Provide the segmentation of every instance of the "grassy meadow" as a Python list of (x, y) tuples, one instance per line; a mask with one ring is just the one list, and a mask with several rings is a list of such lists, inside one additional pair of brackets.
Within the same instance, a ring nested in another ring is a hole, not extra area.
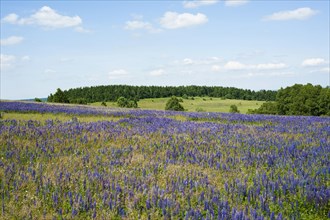
[(330, 207), (330, 175), (329, 171), (330, 141), (328, 134), (330, 123), (330, 117), (301, 117), (233, 114), (223, 113), (207, 113), (116, 109), (101, 107), (65, 105), (52, 105), (40, 103), (0, 102), (0, 139), (0, 219), (197, 219), (247, 220), (252, 219), (328, 219)]
[[(246, 100), (237, 100), (217, 98), (203, 97), (194, 97), (194, 99), (188, 98), (190, 99), (181, 99), (183, 100), (182, 104), (185, 109), (189, 112), (203, 111), (208, 112), (229, 112), (231, 105), (236, 105), (241, 113), (246, 113), (250, 109), (255, 109), (260, 107), (264, 101)], [(149, 99), (141, 99), (138, 103), (139, 109), (160, 110), (164, 110), (166, 103), (170, 98), (151, 98)], [(118, 107), (116, 102), (106, 102), (108, 107)], [(101, 106), (101, 102), (98, 102), (90, 104), (96, 106)]]

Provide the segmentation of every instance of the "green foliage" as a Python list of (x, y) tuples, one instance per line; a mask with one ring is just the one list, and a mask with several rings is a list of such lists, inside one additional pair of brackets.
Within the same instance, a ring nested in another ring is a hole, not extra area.
[[(139, 99), (154, 98), (167, 98), (172, 96), (181, 97), (184, 99), (188, 99), (188, 97), (225, 97), (232, 99), (274, 101), (276, 96), (276, 91), (265, 90), (257, 91), (253, 91), (244, 89), (240, 89), (232, 87), (208, 86), (139, 86), (117, 85), (109, 85), (107, 86), (98, 86), (78, 88), (71, 89), (63, 91), (68, 101), (69, 100), (75, 100), (79, 98), (83, 98), (87, 100), (88, 103), (100, 102), (104, 101), (109, 102), (116, 102), (120, 97), (124, 97), (128, 99), (138, 101)], [(50, 94), (48, 98), (48, 102), (58, 102), (58, 98), (54, 97), (57, 92), (54, 95)]]
[(105, 103), (104, 100), (101, 104), (101, 106), (107, 107), (106, 101)]
[(79, 104), (83, 105), (87, 105), (87, 100), (84, 98), (76, 98), (78, 99), (70, 100), (70, 103)]
[(196, 112), (205, 112), (205, 110), (203, 108), (199, 107), (197, 107), (196, 110)]
[(35, 100), (34, 98), (35, 102), (41, 102), (43, 101), (39, 98), (35, 98)]
[(47, 98), (47, 102), (53, 102), (53, 94), (50, 94)]
[(184, 110), (183, 106), (179, 103), (179, 99), (174, 96), (172, 96), (167, 102), (165, 108), (165, 110), (180, 111), (184, 111)]
[(310, 115), (315, 116), (326, 115), (330, 113), (329, 111), (330, 105), (329, 107), (330, 95), (329, 88), (322, 88), (320, 85), (314, 86), (311, 84), (302, 85), (300, 84), (296, 84), (290, 87), (286, 87), (285, 89), (281, 88), (278, 92), (276, 99), (278, 108), (278, 114), (283, 115)]
[(229, 112), (232, 113), (240, 113), (240, 111), (239, 111), (237, 106), (235, 105), (231, 105), (230, 108)]
[(258, 109), (251, 110), (253, 109), (249, 109), (247, 113), (250, 114), (270, 114), (274, 115), (277, 114), (278, 110), (277, 103), (275, 102), (267, 102), (263, 103)]
[(124, 97), (119, 97), (117, 101), (117, 105), (120, 107), (126, 107), (128, 104), (128, 100)]
[(69, 103), (69, 100), (66, 93), (64, 93), (59, 87), (56, 92), (52, 97), (51, 102), (62, 103)]
[(318, 85), (314, 86), (310, 83), (305, 85), (298, 84), (288, 87), (280, 89), (277, 94), (276, 98), (276, 102), (267, 102), (262, 105), (257, 109), (253, 110), (249, 110), (248, 113), (257, 114), (268, 114), (291, 115), (309, 115), (313, 116), (330, 115), (330, 88), (323, 88)]
[(129, 108), (137, 108), (138, 106), (137, 101), (133, 100), (130, 100), (124, 97), (119, 97), (117, 101), (117, 105), (120, 107)]

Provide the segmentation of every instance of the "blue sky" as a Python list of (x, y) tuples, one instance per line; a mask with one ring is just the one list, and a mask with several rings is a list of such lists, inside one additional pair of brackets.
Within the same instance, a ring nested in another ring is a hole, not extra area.
[(329, 85), (329, 1), (272, 1), (234, 0), (184, 1), (1, 1), (1, 99), (19, 99), (39, 97), (46, 97), (58, 88), (65, 89), (88, 86), (116, 84), (141, 85), (195, 85), (230, 86), (255, 90), (266, 89), (275, 90), (298, 83), (310, 83), (325, 86)]

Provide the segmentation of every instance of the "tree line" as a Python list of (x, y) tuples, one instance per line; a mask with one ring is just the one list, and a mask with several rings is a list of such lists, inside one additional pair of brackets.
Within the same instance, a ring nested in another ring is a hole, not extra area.
[(141, 86), (119, 85), (109, 85), (105, 86), (98, 86), (74, 88), (62, 91), (60, 88), (55, 93), (49, 95), (47, 101), (50, 102), (71, 103), (82, 104), (97, 102), (116, 101), (121, 97), (131, 100), (139, 101), (139, 99), (152, 98), (163, 98), (175, 96), (180, 97), (187, 96), (194, 97), (198, 96), (221, 97), (225, 99), (238, 99), (247, 100), (270, 101), (274, 101), (278, 92), (270, 90), (265, 90), (255, 91), (248, 89), (241, 89), (232, 87), (210, 86)]
[(324, 88), (319, 85), (314, 86), (310, 83), (305, 85), (298, 84), (288, 87), (280, 89), (277, 93), (275, 102), (266, 102), (259, 107), (261, 108), (254, 110), (249, 110), (248, 114), (249, 113), (256, 114), (266, 114), (289, 115), (295, 115), (326, 116), (330, 116), (330, 87)]

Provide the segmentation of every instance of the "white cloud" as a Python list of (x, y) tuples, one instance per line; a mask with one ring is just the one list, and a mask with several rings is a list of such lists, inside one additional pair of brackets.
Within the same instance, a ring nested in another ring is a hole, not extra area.
[(166, 12), (162, 18), (160, 19), (160, 23), (163, 28), (170, 29), (184, 28), (186, 27), (204, 24), (204, 23), (208, 22), (208, 20), (207, 16), (201, 13), (197, 13), (196, 15), (188, 13), (184, 13), (180, 14), (175, 12)]
[(239, 70), (246, 69), (247, 67), (247, 66), (239, 62), (235, 61), (230, 61), (226, 63), (224, 67), (225, 69), (230, 70)]
[(267, 70), (282, 69), (287, 67), (287, 65), (283, 63), (265, 63), (267, 64), (262, 64), (252, 65), (251, 67), (254, 69), (263, 70)]
[(16, 14), (12, 13), (8, 15), (2, 19), (2, 22), (6, 23), (15, 24), (17, 23), (19, 16)]
[(201, 6), (206, 6), (215, 4), (219, 1), (217, 0), (194, 0), (190, 1), (184, 1), (183, 4), (184, 8), (197, 8)]
[(270, 70), (283, 69), (287, 67), (287, 65), (283, 63), (266, 63), (262, 64), (250, 65), (243, 64), (237, 61), (228, 61), (224, 66), (225, 69), (228, 70), (248, 70), (252, 69), (257, 70)]
[(166, 73), (164, 69), (157, 69), (155, 70), (154, 70), (150, 72), (149, 73), (150, 76), (161, 76), (165, 74)]
[(209, 65), (218, 63), (222, 61), (222, 59), (214, 56), (215, 57), (210, 57), (198, 59), (185, 58), (182, 60), (178, 60), (174, 62), (174, 65)]
[(294, 10), (288, 11), (280, 11), (272, 14), (265, 17), (264, 20), (282, 21), (287, 20), (305, 20), (309, 18), (318, 13), (318, 11), (312, 9), (307, 7), (303, 7), (305, 8), (299, 8)]
[(189, 65), (194, 63), (192, 59), (188, 58), (185, 58), (183, 61), (184, 66), (185, 65)]
[(0, 41), (0, 45), (3, 46), (13, 45), (18, 44), (22, 42), (24, 38), (22, 37), (16, 36), (12, 36), (10, 37), (9, 37), (5, 39), (1, 39)]
[[(141, 20), (139, 20), (140, 18), (139, 19), (131, 21), (127, 21), (125, 26), (124, 28), (128, 30), (134, 31), (135, 30), (145, 30), (149, 32), (150, 33), (158, 33), (162, 31), (161, 29), (154, 28), (152, 24), (148, 22), (145, 22)], [(141, 18), (142, 20), (142, 17)]]
[(16, 59), (16, 57), (12, 55), (0, 54), (0, 67), (1, 67), (0, 69), (3, 70), (8, 69), (14, 67)]
[(108, 75), (109, 77), (107, 78), (112, 79), (118, 79), (120, 78), (125, 77), (129, 74), (128, 73), (126, 70), (122, 69), (116, 69), (114, 70), (109, 72)]
[(133, 20), (135, 21), (127, 21), (125, 27), (125, 29), (132, 30), (142, 29), (146, 29), (147, 30), (152, 28), (152, 26), (149, 22), (145, 22), (137, 20)]
[(48, 29), (67, 28), (72, 27), (76, 27), (78, 32), (82, 32), (82, 31), (86, 32), (86, 29), (81, 28), (80, 26), (82, 23), (82, 19), (78, 16), (70, 16), (62, 15), (58, 13), (53, 9), (47, 6), (44, 6), (41, 8), (35, 13), (29, 16), (30, 17), (21, 18), (16, 14), (10, 14), (1, 20), (6, 23), (24, 25), (35, 25)]
[(240, 6), (245, 4), (249, 2), (248, 0), (226, 0), (225, 3), (226, 6), (233, 7)]
[(302, 62), (302, 66), (306, 67), (317, 66), (324, 64), (326, 64), (326, 61), (322, 58), (308, 58), (310, 59), (306, 59)]
[(211, 68), (212, 71), (217, 72), (221, 70), (221, 67), (218, 65), (213, 65)]

